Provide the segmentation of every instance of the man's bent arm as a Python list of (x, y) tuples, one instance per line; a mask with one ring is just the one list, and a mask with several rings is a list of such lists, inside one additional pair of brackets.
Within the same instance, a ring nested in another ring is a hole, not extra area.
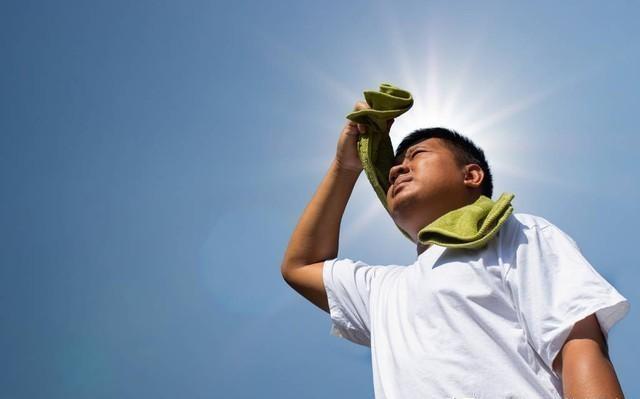
[(361, 172), (341, 167), (338, 162), (334, 159), (329, 169), (303, 213), (291, 236), (281, 267), (282, 274), (286, 281), (301, 294), (319, 307), (328, 312), (328, 306), (322, 278), (322, 271), (320, 262), (337, 257), (339, 244), (339, 233), (341, 220), (355, 184)]

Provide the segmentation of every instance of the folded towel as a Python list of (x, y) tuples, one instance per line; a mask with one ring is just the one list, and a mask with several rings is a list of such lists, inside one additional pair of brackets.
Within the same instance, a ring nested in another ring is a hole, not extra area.
[[(394, 153), (389, 134), (387, 121), (395, 118), (409, 110), (413, 104), (413, 99), (410, 93), (387, 83), (381, 83), (379, 91), (365, 91), (364, 96), (366, 101), (371, 108), (352, 112), (345, 117), (350, 120), (367, 126), (367, 131), (359, 136), (358, 143), (358, 153), (367, 177), (384, 207), (388, 211), (386, 196), (389, 185), (388, 179), (390, 170), (393, 165)], [(400, 230), (409, 240), (414, 241), (409, 234), (404, 231), (398, 226)]]
[(379, 91), (364, 91), (364, 97), (371, 108), (352, 112), (347, 115), (347, 119), (361, 124), (365, 124), (368, 128), (366, 133), (360, 135), (358, 142), (358, 152), (367, 176), (380, 199), (386, 208), (386, 195), (389, 184), (388, 179), (390, 170), (393, 165), (394, 153), (389, 134), (387, 121), (395, 118), (409, 110), (413, 104), (413, 100), (411, 94), (390, 84), (382, 83)]
[[(387, 121), (396, 118), (410, 109), (413, 104), (412, 94), (387, 83), (382, 83), (379, 91), (364, 91), (364, 97), (371, 108), (353, 112), (347, 115), (348, 120), (367, 125), (367, 132), (359, 136), (358, 143), (358, 153), (366, 174), (379, 199), (388, 212), (386, 194), (389, 187), (388, 176), (393, 163), (394, 153), (389, 134)], [(449, 212), (421, 229), (418, 234), (418, 240), (422, 245), (431, 244), (455, 248), (479, 248), (484, 246), (499, 230), (513, 210), (510, 203), (515, 194), (503, 193), (496, 203), (482, 194), (474, 203)], [(411, 236), (398, 226), (404, 236), (415, 243)]]
[(467, 205), (449, 212), (440, 217), (419, 231), (418, 239), (421, 244), (435, 244), (441, 246), (455, 248), (467, 248), (474, 249), (484, 247), (495, 235), (514, 210), (510, 203), (515, 195), (511, 193), (503, 193), (498, 200), (494, 202), (483, 194), (472, 204)]

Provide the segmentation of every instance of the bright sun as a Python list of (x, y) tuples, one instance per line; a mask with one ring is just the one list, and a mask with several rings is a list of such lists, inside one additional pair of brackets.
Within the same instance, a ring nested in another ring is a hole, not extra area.
[[(454, 130), (469, 138), (485, 151), (494, 177), (506, 177), (518, 182), (529, 181), (537, 183), (561, 184), (555, 177), (536, 174), (533, 165), (525, 164), (526, 160), (520, 156), (524, 152), (531, 153), (542, 146), (535, 136), (523, 138), (518, 132), (524, 130), (512, 121), (514, 116), (549, 98), (553, 94), (569, 85), (585, 79), (595, 71), (589, 70), (575, 75), (557, 84), (519, 93), (512, 87), (523, 87), (522, 82), (512, 75), (495, 71), (488, 76), (478, 71), (475, 63), (479, 48), (478, 44), (454, 66), (445, 63), (436, 50), (437, 46), (430, 40), (425, 43), (423, 57), (417, 56), (415, 50), (410, 58), (403, 49), (403, 40), (392, 40), (392, 47), (397, 51), (391, 58), (396, 67), (373, 71), (375, 63), (363, 63), (370, 68), (362, 73), (370, 78), (361, 80), (372, 82), (369, 87), (356, 89), (345, 84), (314, 64), (306, 61), (277, 41), (270, 42), (271, 55), (278, 53), (276, 60), (305, 73), (306, 81), (330, 93), (335, 99), (350, 105), (362, 97), (362, 90), (377, 90), (380, 83), (389, 83), (412, 93), (414, 100), (413, 108), (398, 118), (391, 129), (390, 136), (394, 150), (406, 135), (419, 128), (432, 127), (443, 127)], [(384, 209), (371, 189), (366, 199), (354, 207), (359, 210), (352, 223), (345, 227), (341, 238), (348, 240), (358, 236), (365, 230), (372, 220), (384, 214)], [(307, 172), (322, 173), (326, 171), (326, 156), (321, 159), (309, 160)], [(327, 135), (328, 140), (335, 140), (335, 136)], [(326, 127), (330, 129), (334, 126), (327, 122)]]

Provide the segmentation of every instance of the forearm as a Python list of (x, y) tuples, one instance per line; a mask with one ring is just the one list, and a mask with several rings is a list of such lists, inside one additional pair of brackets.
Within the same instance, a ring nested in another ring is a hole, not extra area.
[[(582, 340), (584, 342), (569, 342), (563, 351), (562, 377), (564, 394), (565, 399), (623, 399), (624, 395), (612, 364), (610, 360), (595, 343)], [(573, 354), (572, 352), (581, 352)]]
[(338, 252), (340, 222), (355, 184), (361, 172), (340, 168), (334, 160), (311, 200), (303, 212), (291, 236), (282, 265), (283, 270), (288, 267), (307, 265), (336, 257)]

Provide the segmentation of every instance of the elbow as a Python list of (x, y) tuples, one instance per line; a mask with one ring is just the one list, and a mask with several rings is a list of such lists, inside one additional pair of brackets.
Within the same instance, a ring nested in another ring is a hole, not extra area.
[(280, 265), (280, 271), (283, 278), (286, 281), (291, 271), (302, 266), (306, 264), (300, 259), (293, 257), (287, 254), (286, 254)]
[(291, 270), (292, 270), (296, 267), (290, 262), (285, 261), (281, 263), (280, 269), (281, 275), (284, 280), (288, 282)]
[(282, 263), (280, 269), (281, 274), (282, 278), (286, 281), (287, 280), (288, 266), (284, 263)]

